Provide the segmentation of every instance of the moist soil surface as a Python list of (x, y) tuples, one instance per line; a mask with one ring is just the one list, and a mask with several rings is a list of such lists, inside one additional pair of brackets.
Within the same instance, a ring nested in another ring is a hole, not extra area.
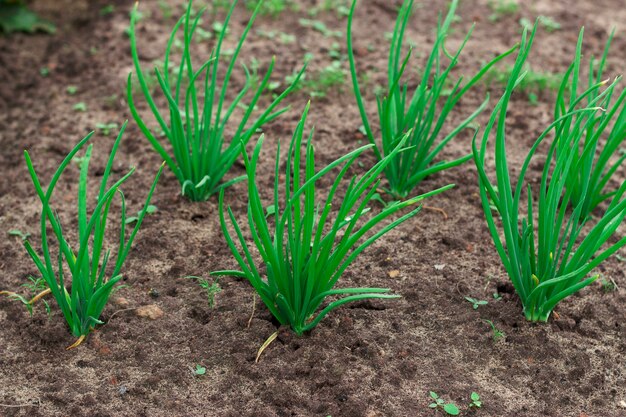
[[(101, 318), (105, 322), (77, 349), (65, 351), (74, 341), (54, 301), (49, 318), (40, 303), (31, 318), (21, 303), (0, 298), (0, 416), (435, 416), (443, 413), (429, 408), (429, 390), (458, 405), (463, 416), (575, 416), (614, 417), (626, 415), (626, 281), (623, 264), (613, 256), (597, 270), (619, 288), (608, 292), (597, 282), (558, 305), (548, 324), (529, 324), (496, 253), (482, 214), (474, 165), (470, 163), (426, 179), (415, 192), (420, 193), (454, 182), (457, 187), (428, 201), (426, 209), (375, 243), (343, 274), (339, 286), (388, 287), (402, 299), (351, 303), (332, 312), (312, 331), (299, 338), (277, 324), (245, 279), (222, 277), (213, 309), (191, 275), (208, 277), (210, 271), (237, 268), (219, 227), (217, 198), (194, 204), (181, 197), (179, 184), (171, 172), (164, 173), (152, 202), (159, 210), (146, 218), (123, 270), (125, 287), (114, 295)], [(59, 27), (56, 34), (14, 35), (0, 38), (0, 227), (0, 288), (28, 293), (21, 285), (37, 272), (18, 237), (6, 234), (13, 228), (29, 234), (38, 249), (40, 207), (21, 153), (28, 149), (45, 184), (72, 146), (99, 123), (121, 123), (130, 116), (125, 98), (125, 83), (132, 66), (126, 29), (132, 1), (78, 1), (32, 2), (32, 7)], [(521, 17), (549, 16), (562, 25), (559, 31), (539, 30), (530, 61), (535, 70), (563, 72), (572, 60), (579, 28), (585, 24), (584, 57), (601, 54), (611, 27), (618, 27), (607, 72), (612, 77), (622, 73), (626, 62), (625, 11), (620, 0), (523, 1), (519, 11), (492, 22), (487, 0), (463, 0), (448, 44), (453, 50), (474, 21), (477, 25), (454, 76), (476, 73), (483, 63), (518, 42)], [(297, 23), (316, 2), (299, 0), (300, 11), (287, 10), (278, 17), (259, 16), (241, 55), (243, 63), (256, 58), (263, 75), (273, 55), (277, 56), (273, 80), (281, 81), (299, 68), (306, 53), (314, 54), (308, 73), (314, 74), (330, 64), (329, 52), (337, 47), (345, 54), (344, 37), (329, 37)], [(325, 97), (314, 97), (307, 128), (315, 126), (314, 141), (318, 168), (366, 142), (359, 130), (361, 122), (347, 76), (345, 85), (330, 87)], [(367, 110), (375, 116), (374, 87), (385, 82), (388, 41), (384, 34), (392, 30), (399, 1), (362, 0), (355, 16), (354, 38), (359, 72), (367, 75)], [(551, 122), (554, 92), (539, 92), (534, 106), (526, 94), (514, 94), (508, 117), (508, 149), (512, 166), (518, 167), (535, 137)], [(131, 119), (113, 168), (116, 179), (132, 165), (138, 169), (124, 188), (131, 214), (139, 209), (161, 161)], [(288, 142), (311, 91), (301, 90), (287, 100), (293, 109), (264, 128), (266, 136), (258, 179), (263, 196), (269, 204), (276, 144)], [(173, 4), (173, 18), (154, 0), (139, 4), (144, 16), (138, 27), (140, 57), (146, 67), (163, 56), (164, 45), (183, 4)], [(407, 33), (418, 51), (411, 70), (415, 74), (432, 44), (438, 10), (445, 9), (447, 1), (434, 1), (417, 8)], [(53, 202), (67, 231), (74, 239), (77, 168), (72, 164), (57, 187)], [(490, 92), (494, 98), (502, 94), (502, 85), (481, 83), (463, 99), (443, 133), (468, 116)], [(108, 136), (96, 132), (90, 181), (94, 194), (117, 129)], [(239, 220), (245, 217), (247, 189), (242, 182), (228, 189), (225, 198)], [(232, 46), (248, 21), (249, 11), (240, 4), (234, 13), (227, 48)], [(451, 158), (470, 152), (471, 130), (461, 133), (441, 156)], [(333, 12), (321, 12), (316, 18), (332, 30), (345, 31), (346, 19)], [(258, 30), (282, 32), (295, 36), (293, 43), (263, 37)], [(137, 307), (155, 306), (164, 314), (153, 319), (139, 316)], [(194, 44), (197, 57), (209, 57), (212, 39)], [(280, 334), (255, 363), (258, 348), (278, 329)], [(468, 409), (471, 392), (480, 393), (482, 409)], [(207, 31), (225, 12), (209, 13), (203, 24)], [(489, 301), (475, 310), (464, 297)], [(494, 342), (490, 321), (506, 335)], [(243, 71), (237, 68), (233, 87), (242, 86)], [(364, 168), (372, 165), (375, 157), (366, 153), (361, 160)], [(243, 165), (237, 162), (228, 178), (243, 174)], [(529, 177), (536, 183), (541, 173), (537, 164)], [(150, 116), (144, 101), (137, 95), (143, 116)], [(86, 104), (87, 112), (72, 110), (78, 101)], [(203, 376), (193, 374), (197, 364), (207, 369)], [(107, 4), (115, 5), (112, 14), (100, 13)], [(321, 196), (329, 189), (328, 180), (320, 186)], [(477, 120), (484, 126), (490, 109)], [(66, 92), (69, 85), (78, 87), (75, 95)]]

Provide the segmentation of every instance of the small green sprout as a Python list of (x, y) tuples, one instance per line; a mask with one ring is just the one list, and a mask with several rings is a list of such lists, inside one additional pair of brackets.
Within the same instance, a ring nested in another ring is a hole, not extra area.
[(170, 19), (173, 15), (173, 7), (169, 4), (167, 0), (158, 0), (157, 4), (159, 8), (164, 19)]
[(193, 371), (194, 375), (198, 376), (202, 376), (206, 374), (206, 367), (201, 366), (198, 363)]
[(110, 135), (111, 131), (118, 128), (118, 124), (116, 123), (96, 123), (96, 127), (103, 135), (108, 136)]
[[(141, 216), (141, 211), (139, 211), (136, 216), (131, 216), (126, 219), (126, 224), (130, 224), (135, 222), (138, 221), (140, 214)], [(146, 214), (154, 214), (158, 209), (156, 206), (152, 205), (148, 205), (146, 209)]]
[(79, 102), (75, 104), (74, 104), (72, 108), (74, 111), (81, 112), (86, 112), (87, 110), (87, 106), (85, 102)]
[(471, 402), (469, 405), (469, 408), (481, 408), (482, 406), (482, 402), (478, 393), (474, 392), (472, 392), (470, 396)]
[(41, 67), (39, 71), (40, 75), (43, 77), (48, 77), (50, 74), (50, 69), (46, 67)]
[(323, 36), (328, 38), (333, 37), (341, 38), (343, 36), (343, 32), (341, 31), (329, 29), (324, 22), (318, 20), (314, 20), (302, 18), (298, 21), (301, 26), (314, 29), (323, 35)]
[(6, 295), (11, 299), (23, 303), (31, 316), (33, 315), (33, 306), (36, 300), (40, 300), (43, 302), (48, 316), (50, 316), (50, 304), (42, 297), (48, 294), (48, 288), (44, 279), (42, 278), (36, 278), (30, 275), (27, 279), (30, 281), (21, 285), (29, 290), (31, 294), (29, 297), (25, 297), (17, 293), (6, 291), (0, 291), (0, 294)]
[(192, 279), (196, 280), (199, 286), (206, 291), (208, 305), (211, 309), (215, 307), (215, 297), (218, 293), (222, 291), (222, 289), (219, 284), (219, 277), (210, 282), (206, 279), (201, 277), (195, 276), (187, 276), (186, 279)]
[(435, 401), (431, 403), (430, 402), (429, 407), (435, 409), (440, 409), (444, 411), (447, 415), (456, 416), (460, 414), (459, 408), (453, 403), (449, 403), (445, 402), (442, 398), (440, 398), (438, 394), (430, 390), (430, 397)]
[[(542, 16), (544, 15), (538, 17), (538, 21), (539, 25), (545, 28), (547, 32), (553, 32), (561, 29), (561, 25), (549, 16)], [(528, 31), (532, 31), (533, 27), (533, 24), (530, 19), (526, 18), (521, 18), (519, 22), (522, 29)]]
[(73, 85), (71, 85), (66, 88), (66, 90), (67, 94), (71, 95), (75, 95), (77, 93), (78, 89), (79, 88)]
[[(269, 15), (273, 17), (277, 17), (279, 15), (289, 7), (290, 8), (295, 10), (298, 8), (296, 4), (294, 4), (293, 0), (245, 0), (244, 2), (248, 10), (254, 10), (259, 8), (259, 13), (265, 15)], [(228, 7), (228, 2), (225, 1), (223, 7)]]
[(601, 275), (599, 281), (604, 292), (604, 293), (608, 293), (613, 292), (619, 289), (619, 288), (617, 284), (613, 278)]
[(109, 15), (115, 12), (115, 6), (111, 4), (112, 5), (105, 5), (105, 6), (101, 8), (99, 12), (100, 16), (104, 16)]
[(25, 240), (32, 235), (30, 233), (19, 231), (21, 230), (16, 229), (12, 229), (7, 232), (9, 236), (15, 236), (20, 237), (20, 239), (24, 241)]
[(15, 32), (19, 32), (34, 33), (38, 31), (45, 32), (51, 34), (56, 33), (56, 27), (51, 23), (41, 18), (36, 14), (30, 10), (20, 1), (15, 1), (9, 2), (2, 0), (0, 2), (0, 32), (8, 34)]
[(488, 20), (494, 22), (499, 20), (506, 15), (510, 15), (518, 13), (520, 9), (520, 7), (517, 0), (488, 0), (488, 7), (494, 12), (488, 16)]
[(484, 300), (480, 300), (470, 297), (465, 297), (465, 300), (472, 304), (474, 310), (478, 309), (479, 306), (488, 304), (488, 301)]
[(503, 331), (499, 330), (491, 320), (483, 319), (482, 320), (490, 326), (492, 331), (492, 337), (494, 342), (496, 342), (501, 339), (505, 337), (506, 337), (506, 335)]

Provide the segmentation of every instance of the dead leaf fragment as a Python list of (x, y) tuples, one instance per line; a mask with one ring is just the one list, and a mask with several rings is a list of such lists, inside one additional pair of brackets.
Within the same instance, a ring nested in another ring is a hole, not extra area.
[(400, 272), (399, 270), (392, 270), (388, 272), (389, 277), (392, 278), (397, 278), (399, 276)]

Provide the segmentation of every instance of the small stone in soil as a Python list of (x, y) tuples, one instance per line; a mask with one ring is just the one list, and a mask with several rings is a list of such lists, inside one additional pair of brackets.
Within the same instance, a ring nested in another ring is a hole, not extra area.
[(136, 310), (136, 315), (143, 318), (147, 318), (153, 320), (161, 319), (164, 315), (164, 313), (157, 305), (153, 304), (152, 305), (148, 305), (140, 307)]

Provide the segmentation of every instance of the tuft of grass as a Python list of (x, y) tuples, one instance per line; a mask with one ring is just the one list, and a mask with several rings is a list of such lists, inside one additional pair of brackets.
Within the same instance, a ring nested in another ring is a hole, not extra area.
[[(78, 189), (78, 225), (76, 246), (70, 244), (67, 232), (62, 228), (60, 218), (50, 204), (55, 187), (60, 177), (74, 157), (93, 136), (93, 132), (80, 141), (64, 159), (54, 174), (48, 186), (44, 189), (32, 163), (29, 153), (25, 150), (25, 157), (29, 173), (37, 194), (42, 204), (41, 221), (41, 251), (35, 251), (28, 239), (23, 242), (26, 249), (62, 312), (73, 335), (78, 338), (86, 336), (97, 325), (102, 323), (99, 318), (117, 284), (122, 278), (121, 269), (144, 218), (163, 166), (159, 170), (149, 192), (143, 209), (139, 215), (135, 226), (129, 234), (126, 229), (126, 204), (124, 196), (120, 188), (135, 170), (134, 168), (109, 187), (114, 158), (126, 126), (125, 122), (114, 144), (102, 177), (94, 208), (90, 216), (88, 212), (88, 171), (92, 150), (91, 143), (80, 161)], [(111, 249), (105, 249), (105, 233), (113, 201), (118, 196), (121, 204), (119, 243), (112, 256)], [(52, 229), (52, 236), (47, 232)], [(69, 276), (64, 275), (69, 270)]]
[[(529, 36), (524, 30), (517, 58), (504, 94), (494, 110), (484, 132), (480, 149), (473, 140), (473, 153), (479, 176), (480, 195), (487, 223), (498, 253), (524, 307), (524, 314), (529, 321), (547, 321), (557, 303), (595, 281), (599, 275), (587, 276), (593, 269), (626, 244), (626, 236), (614, 243), (609, 242), (626, 215), (626, 199), (622, 198), (626, 188), (625, 181), (611, 200), (604, 214), (593, 224), (583, 214), (583, 202), (589, 191), (585, 189), (579, 202), (572, 205), (572, 189), (567, 187), (571, 175), (581, 169), (578, 150), (583, 146), (586, 132), (593, 127), (593, 113), (600, 111), (599, 105), (612, 94), (615, 82), (600, 93), (599, 89), (606, 83), (596, 83), (579, 95), (572, 98), (571, 104), (587, 101), (587, 106), (579, 107), (571, 106), (548, 126), (532, 146), (519, 172), (517, 184), (512, 183), (506, 149), (506, 114), (512, 93), (524, 76), (523, 68), (530, 51), (537, 27), (537, 22)], [(538, 148), (552, 132), (555, 136), (549, 147), (542, 170), (541, 181), (534, 193), (530, 182), (525, 176)], [(488, 139), (495, 126), (495, 148), (496, 183), (492, 183), (486, 172), (486, 160)], [(580, 39), (578, 51), (569, 72), (575, 74), (580, 65)], [(561, 88), (557, 104), (563, 101), (564, 88)], [(500, 218), (498, 222), (490, 206), (494, 206)], [(525, 190), (527, 203), (523, 203), (522, 196)], [(569, 123), (575, 116), (576, 122)]]
[[(281, 175), (280, 144), (276, 154), (272, 208), (267, 210), (262, 202), (257, 182), (257, 171), (263, 140), (263, 135), (258, 141), (250, 158), (242, 147), (248, 182), (248, 225), (254, 244), (249, 245), (242, 229), (230, 208), (224, 208), (224, 192), (220, 193), (219, 211), (222, 231), (241, 271), (216, 271), (213, 275), (231, 275), (248, 279), (266, 306), (281, 324), (290, 326), (296, 334), (300, 335), (316, 326), (329, 312), (346, 303), (367, 299), (383, 299), (398, 298), (385, 288), (335, 288), (341, 276), (358, 255), (380, 237), (420, 211), (421, 205), (382, 227), (381, 222), (404, 209), (413, 206), (424, 199), (449, 189), (450, 185), (404, 201), (390, 204), (379, 213), (368, 216), (373, 197), (379, 184), (379, 175), (397, 154), (403, 149), (408, 136), (401, 140), (396, 148), (358, 179), (344, 180), (357, 158), (373, 145), (363, 146), (343, 156), (316, 172), (312, 131), (304, 141), (304, 128), (309, 108), (308, 104), (289, 144), (283, 185), (280, 181)], [(316, 185), (320, 179), (333, 180), (325, 200), (319, 201)], [(261, 257), (261, 264), (254, 258), (250, 246), (256, 249)], [(337, 191), (347, 185), (345, 195), (339, 196)], [(334, 298), (324, 306), (326, 298)]]
[[(161, 90), (169, 105), (167, 116), (162, 115), (155, 102), (139, 62), (136, 34), (136, 18), (137, 4), (131, 16), (130, 35), (131, 50), (137, 78), (144, 96), (168, 143), (161, 142), (140, 116), (133, 99), (132, 74), (128, 76), (127, 93), (130, 110), (140, 129), (180, 182), (183, 195), (193, 201), (204, 201), (221, 189), (243, 179), (241, 177), (221, 182), (239, 156), (241, 143), (246, 143), (264, 125), (284, 113), (288, 108), (275, 110), (285, 97), (295, 88), (305, 68), (300, 71), (293, 81), (259, 116), (253, 117), (253, 113), (262, 94), (267, 88), (276, 60), (272, 59), (266, 74), (260, 82), (254, 79), (244, 64), (246, 83), (228, 106), (225, 100), (234, 67), (243, 44), (263, 3), (259, 2), (238, 42), (228, 65), (221, 87), (218, 89), (218, 71), (222, 58), (222, 45), (230, 19), (236, 4), (234, 0), (219, 33), (216, 47), (209, 60), (197, 69), (193, 67), (190, 46), (204, 10), (199, 11), (192, 19), (192, 1), (188, 4), (185, 15), (175, 25), (166, 48), (162, 72), (158, 67), (153, 68)], [(171, 50), (177, 34), (182, 28), (183, 34), (183, 51), (176, 78), (170, 79)], [(225, 131), (237, 109), (245, 107), (240, 121), (229, 143), (225, 139)], [(253, 83), (259, 83), (248, 103), (244, 105), (243, 99), (252, 89)], [(172, 155), (167, 152), (168, 146), (172, 148)], [(203, 89), (198, 88), (198, 83), (202, 83)]]
[[(368, 140), (375, 145), (374, 149), (377, 159), (381, 160), (393, 150), (404, 136), (410, 132), (407, 144), (408, 150), (398, 155), (390, 162), (385, 171), (389, 186), (388, 192), (396, 198), (404, 198), (427, 176), (459, 165), (471, 159), (471, 153), (452, 161), (435, 161), (445, 146), (473, 121), (486, 107), (489, 97), (469, 116), (444, 137), (440, 138), (441, 132), (449, 115), (468, 90), (480, 80), (494, 64), (513, 52), (514, 48), (490, 61), (472, 78), (464, 86), (462, 77), (451, 86), (448, 80), (452, 69), (456, 66), (460, 55), (473, 30), (466, 35), (458, 51), (453, 56), (447, 52), (444, 44), (455, 16), (458, 0), (453, 0), (445, 19), (439, 18), (436, 39), (426, 64), (422, 71), (423, 76), (416, 90), (410, 93), (407, 83), (401, 82), (411, 56), (412, 48), (402, 59), (405, 32), (413, 6), (413, 0), (405, 0), (397, 18), (392, 38), (388, 64), (388, 86), (384, 96), (377, 98), (379, 125), (381, 140), (377, 141), (366, 112), (357, 76), (352, 43), (352, 23), (357, 0), (354, 0), (348, 19), (347, 45), (353, 85), (357, 103)], [(445, 56), (450, 61), (445, 68), (441, 65)]]

